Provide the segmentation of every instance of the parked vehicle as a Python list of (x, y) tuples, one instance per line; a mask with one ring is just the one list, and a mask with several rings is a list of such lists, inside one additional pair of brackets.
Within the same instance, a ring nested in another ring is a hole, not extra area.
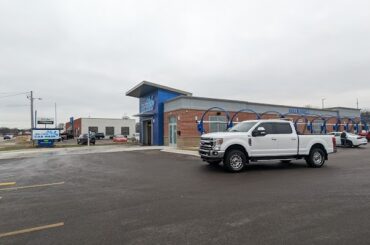
[(105, 134), (103, 133), (95, 133), (95, 136), (97, 140), (104, 139), (105, 138)]
[(140, 133), (134, 133), (133, 136), (134, 137), (136, 141), (140, 141)]
[(66, 132), (64, 132), (60, 134), (60, 137), (64, 140), (74, 139), (74, 138), (73, 134)]
[(90, 144), (91, 144), (95, 145), (96, 139), (94, 135), (90, 135), (90, 137), (87, 135), (89, 134), (81, 134), (77, 139), (77, 143), (80, 144), (88, 144), (88, 139), (89, 137), (90, 139)]
[(122, 135), (115, 135), (113, 138), (113, 142), (118, 143), (127, 143), (128, 141), (127, 137), (126, 137)]
[(366, 137), (367, 141), (370, 142), (370, 131), (366, 131), (364, 130), (358, 135), (365, 137)]
[(335, 137), (328, 135), (298, 135), (292, 122), (283, 120), (253, 120), (239, 123), (227, 132), (212, 133), (206, 134), (201, 136), (200, 146), (199, 151), (201, 158), (211, 164), (219, 164), (222, 160), (225, 168), (232, 172), (240, 172), (248, 163), (260, 160), (267, 160), (278, 159), (285, 163), (288, 163), (296, 159), (305, 159), (309, 167), (318, 168), (322, 167), (328, 158), (328, 154), (336, 152), (336, 146)]
[[(335, 136), (337, 146), (357, 147), (358, 147), (361, 145), (366, 145), (368, 142), (366, 138), (365, 137), (350, 133), (346, 132), (346, 138), (344, 142), (343, 141), (342, 143), (341, 136), (342, 132), (332, 132), (328, 134), (331, 135)], [(344, 146), (343, 144), (344, 143)]]
[(13, 138), (13, 136), (11, 135), (4, 135), (3, 138), (5, 140), (9, 140)]

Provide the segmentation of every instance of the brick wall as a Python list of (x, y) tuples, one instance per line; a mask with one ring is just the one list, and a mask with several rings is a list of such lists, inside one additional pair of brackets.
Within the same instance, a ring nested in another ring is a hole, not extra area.
[[(181, 135), (177, 135), (177, 145), (179, 148), (196, 147), (198, 146), (200, 137), (197, 127), (196, 120), (200, 120), (204, 112), (203, 110), (192, 110), (182, 109), (169, 112), (165, 112), (164, 117), (164, 144), (167, 145), (169, 144), (169, 136), (168, 138), (169, 130), (169, 118), (174, 116), (177, 120), (177, 130), (180, 131)], [(239, 122), (247, 120), (252, 120), (256, 119), (256, 115), (252, 113), (248, 112), (241, 112), (235, 118), (234, 122)], [(301, 134), (308, 134), (310, 133), (307, 129), (304, 118), (302, 118), (302, 124), (298, 124), (297, 130)], [(203, 121), (209, 121), (209, 116), (217, 116), (215, 115), (225, 116), (224, 112), (211, 111), (207, 113)], [(274, 119), (278, 118), (278, 115), (272, 114), (267, 114), (263, 116), (263, 119)], [(336, 124), (337, 120), (336, 118), (331, 118), (333, 119), (328, 120), (327, 124)], [(204, 128), (206, 132), (209, 132), (209, 123), (204, 123)], [(298, 116), (287, 116), (287, 118), (294, 120), (294, 121), (300, 117)], [(333, 125), (327, 126), (327, 131), (329, 132), (333, 131)], [(316, 117), (310, 116), (312, 117), (307, 117), (308, 121), (310, 121)], [(230, 112), (230, 117), (232, 118), (236, 112)], [(350, 130), (348, 131), (353, 131), (354, 126), (350, 124)], [(343, 130), (343, 126), (341, 126), (339, 131)], [(346, 120), (341, 124), (346, 123)]]

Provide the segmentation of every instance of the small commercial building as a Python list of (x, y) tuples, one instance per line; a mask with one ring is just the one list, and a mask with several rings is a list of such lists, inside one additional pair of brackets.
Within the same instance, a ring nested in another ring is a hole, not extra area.
[(70, 122), (66, 122), (66, 131), (72, 132), (74, 136), (78, 136), (81, 134), (85, 134), (89, 132), (89, 131), (97, 133), (104, 133), (106, 138), (115, 135), (123, 135), (129, 137), (134, 137), (135, 131), (136, 120), (127, 118), (120, 119), (102, 118), (81, 118), (75, 119), (71, 118)]
[(285, 118), (294, 121), (298, 132), (302, 134), (317, 134), (343, 130), (352, 131), (358, 131), (362, 127), (368, 127), (361, 122), (360, 109), (340, 107), (320, 109), (294, 106), (290, 106), (221, 99), (215, 98), (195, 97), (189, 92), (184, 91), (149, 82), (143, 81), (125, 94), (128, 96), (139, 98), (139, 112), (136, 116), (140, 118), (140, 129), (141, 143), (145, 145), (167, 145), (175, 147), (194, 147), (198, 146), (201, 133), (225, 131), (228, 127), (241, 121), (254, 119)]

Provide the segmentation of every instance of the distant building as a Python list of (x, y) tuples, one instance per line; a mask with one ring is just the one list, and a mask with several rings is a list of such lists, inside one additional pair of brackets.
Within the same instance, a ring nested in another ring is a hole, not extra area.
[(363, 111), (361, 114), (361, 116), (363, 120), (364, 121), (368, 123), (370, 123), (370, 111)]
[(57, 127), (58, 129), (62, 129), (65, 130), (65, 124), (63, 123), (59, 123)]
[(114, 135), (123, 135), (129, 137), (134, 137), (136, 121), (133, 119), (125, 118), (121, 119), (99, 118), (79, 118), (74, 120), (73, 119), (73, 123), (69, 122), (66, 123), (66, 131), (73, 133), (74, 136), (78, 136), (81, 134), (85, 134), (89, 132), (89, 131), (97, 133), (104, 133), (107, 138)]

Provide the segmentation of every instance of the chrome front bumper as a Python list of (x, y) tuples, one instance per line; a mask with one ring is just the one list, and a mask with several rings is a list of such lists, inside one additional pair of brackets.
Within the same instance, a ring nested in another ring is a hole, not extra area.
[(202, 159), (208, 160), (223, 159), (225, 151), (221, 151), (209, 150), (199, 149), (199, 153)]

